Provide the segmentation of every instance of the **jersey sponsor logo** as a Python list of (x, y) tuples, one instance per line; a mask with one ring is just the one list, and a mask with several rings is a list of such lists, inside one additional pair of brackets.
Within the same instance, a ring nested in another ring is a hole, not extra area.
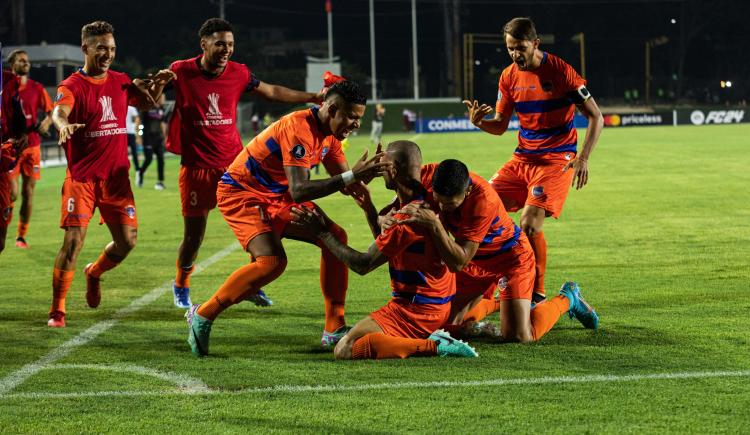
[(543, 195), (544, 194), (544, 190), (543, 186), (534, 186), (532, 189), (532, 194), (534, 197), (538, 197)]
[(306, 151), (304, 147), (300, 144), (296, 144), (291, 151), (291, 153), (297, 160), (301, 159), (306, 155)]
[(222, 118), (223, 116), (219, 108), (219, 101), (220, 95), (217, 93), (211, 93), (207, 95), (209, 103), (208, 111), (205, 116), (210, 119)]
[(133, 219), (135, 217), (136, 211), (134, 206), (133, 205), (129, 205), (124, 208), (125, 213), (127, 214), (129, 218)]
[(112, 100), (110, 96), (101, 96), (98, 101), (101, 105), (102, 115), (100, 122), (103, 123), (113, 121), (118, 121), (114, 114), (112, 107)]

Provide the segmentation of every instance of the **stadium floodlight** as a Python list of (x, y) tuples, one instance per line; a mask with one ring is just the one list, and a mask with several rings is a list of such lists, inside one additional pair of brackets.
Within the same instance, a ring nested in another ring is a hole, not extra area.
[(672, 24), (676, 24), (677, 22), (678, 21), (674, 18), (671, 18), (670, 23)]
[(726, 86), (727, 88), (731, 88), (732, 86), (732, 82), (730, 81), (726, 81)]

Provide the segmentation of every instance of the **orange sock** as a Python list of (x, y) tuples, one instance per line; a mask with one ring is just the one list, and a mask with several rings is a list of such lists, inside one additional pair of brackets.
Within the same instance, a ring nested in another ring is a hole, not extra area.
[(268, 284), (281, 275), (287, 265), (287, 259), (283, 257), (267, 256), (260, 256), (253, 262), (234, 271), (224, 283), (209, 300), (200, 305), (197, 313), (206, 319), (215, 320), (221, 312), (230, 306), (243, 301), (249, 292)]
[(75, 272), (74, 270), (65, 270), (54, 268), (53, 273), (53, 298), (50, 313), (57, 311), (65, 312), (65, 306), (66, 296), (72, 283)]
[(370, 333), (360, 338), (353, 344), (352, 351), (352, 359), (375, 359), (398, 358), (406, 358), (412, 356), (433, 356), (437, 355), (437, 344), (434, 340), (396, 337), (386, 335), (383, 333)]
[(190, 277), (196, 267), (193, 264), (188, 267), (182, 267), (178, 258), (176, 266), (177, 270), (175, 280), (175, 285), (179, 287), (190, 287)]
[(464, 317), (464, 323), (470, 321), (476, 322), (480, 321), (489, 315), (500, 310), (500, 299), (483, 299), (469, 311), (468, 311)]
[[(339, 260), (326, 248), (324, 244), (320, 243), (322, 251), (321, 256), (320, 279), (321, 287), (325, 302), (325, 330), (329, 332), (334, 332), (340, 327), (345, 325), (345, 302), (348, 283), (348, 268), (344, 263)], [(343, 243), (346, 244), (348, 240), (345, 230), (338, 225), (334, 224), (329, 230), (333, 233), (335, 237)]]
[(92, 266), (89, 270), (89, 275), (95, 278), (100, 278), (103, 273), (116, 267), (121, 262), (112, 260), (106, 253), (104, 250), (100, 255), (98, 259), (94, 262)]
[(547, 252), (547, 243), (543, 232), (537, 232), (529, 239), (532, 249), (534, 252), (536, 263), (536, 277), (535, 281), (534, 292), (545, 296), (544, 282), (544, 278), (546, 270)]
[(531, 311), (531, 316), (532, 332), (534, 340), (538, 340), (553, 327), (561, 315), (570, 310), (570, 302), (564, 295), (558, 295), (549, 299), (545, 303), (536, 305)]
[(19, 220), (17, 237), (21, 237), (25, 238), (26, 236), (29, 224), (23, 222)]

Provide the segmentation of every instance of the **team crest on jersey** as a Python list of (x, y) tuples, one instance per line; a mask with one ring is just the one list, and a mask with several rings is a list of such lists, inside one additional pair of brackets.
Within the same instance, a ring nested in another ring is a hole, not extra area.
[(206, 118), (221, 118), (222, 114), (219, 108), (219, 99), (220, 95), (217, 93), (210, 93), (207, 97), (209, 102), (209, 106), (208, 111), (206, 114)]
[(305, 149), (301, 144), (296, 144), (291, 151), (292, 155), (298, 160), (303, 158), (306, 154), (306, 150)]
[(564, 156), (565, 159), (567, 160), (571, 160), (572, 156), (570, 153), (566, 153)]
[(329, 147), (324, 147), (322, 150), (321, 154), (321, 158), (324, 158), (327, 154), (329, 151)]
[(56, 94), (55, 98), (55, 102), (59, 102), (64, 96), (64, 94), (60, 92)]
[(101, 105), (102, 115), (100, 122), (103, 123), (113, 121), (118, 121), (114, 114), (112, 106), (112, 101), (111, 97), (107, 96), (101, 96), (98, 101)]
[(34, 165), (33, 168), (33, 172), (35, 173), (39, 173), (40, 171), (40, 166), (38, 165)]
[(127, 205), (124, 210), (128, 217), (132, 219), (135, 217), (136, 211), (134, 206), (132, 205)]
[(552, 81), (546, 81), (542, 83), (542, 87), (543, 91), (547, 92), (551, 92), (552, 91), (554, 86), (553, 85)]
[[(504, 290), (506, 289), (508, 285), (508, 281), (507, 277), (503, 276), (498, 281), (498, 286), (497, 286), (499, 290)], [(496, 297), (500, 295), (498, 293), (498, 295)]]
[(534, 197), (538, 197), (543, 195), (544, 194), (544, 190), (543, 186), (534, 186), (532, 189), (532, 194)]

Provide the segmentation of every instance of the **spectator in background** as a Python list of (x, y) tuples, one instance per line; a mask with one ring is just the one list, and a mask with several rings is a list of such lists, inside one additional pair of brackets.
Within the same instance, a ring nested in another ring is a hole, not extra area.
[(404, 126), (405, 131), (413, 131), (417, 116), (415, 112), (405, 108), (402, 113)]
[(138, 110), (132, 106), (128, 106), (126, 120), (127, 141), (131, 153), (136, 175), (136, 184), (140, 186), (143, 182), (139, 179), (140, 175), (140, 168), (137, 151), (138, 137), (138, 128), (140, 124), (140, 120)]
[(372, 128), (370, 138), (371, 142), (377, 144), (381, 142), (382, 133), (383, 129), (383, 123), (385, 112), (385, 107), (380, 103), (376, 103), (374, 115), (372, 122)]
[(158, 101), (156, 106), (147, 111), (141, 113), (140, 118), (143, 124), (143, 134), (142, 139), (144, 154), (144, 160), (138, 171), (137, 183), (138, 187), (142, 187), (144, 174), (152, 161), (154, 153), (156, 154), (158, 178), (154, 188), (159, 191), (164, 190), (164, 145), (167, 126), (165, 108), (164, 106), (165, 100), (163, 93)]
[(259, 126), (260, 121), (259, 117), (257, 113), (254, 113), (251, 118), (251, 127), (253, 131), (253, 135), (255, 136), (259, 133), (260, 129), (260, 124)]

